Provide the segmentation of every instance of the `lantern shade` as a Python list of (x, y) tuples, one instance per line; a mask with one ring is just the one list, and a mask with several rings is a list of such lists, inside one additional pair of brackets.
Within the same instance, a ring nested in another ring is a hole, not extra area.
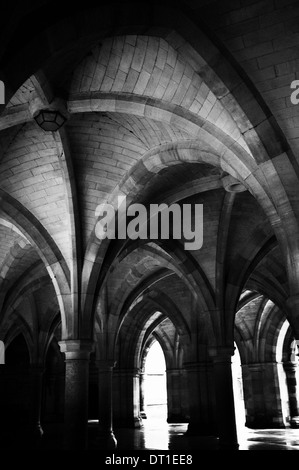
[(66, 119), (59, 110), (50, 110), (44, 109), (39, 111), (39, 112), (34, 118), (36, 122), (43, 130), (48, 132), (52, 131), (53, 132), (59, 130), (63, 125), (66, 121)]

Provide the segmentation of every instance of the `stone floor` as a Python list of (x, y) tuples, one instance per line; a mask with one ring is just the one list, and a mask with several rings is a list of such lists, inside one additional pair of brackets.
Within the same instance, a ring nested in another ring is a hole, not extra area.
[[(116, 430), (115, 434), (118, 441), (118, 450), (136, 449), (157, 450), (209, 450), (217, 449), (217, 441), (206, 438), (186, 437), (187, 424), (167, 424), (165, 411), (154, 407), (150, 410), (147, 410), (148, 419), (143, 421), (144, 425), (141, 429), (131, 430)], [(238, 425), (238, 434), (239, 450), (299, 450), (299, 429), (279, 429), (275, 430), (271, 429), (255, 430), (245, 428), (240, 422)]]
[[(123, 453), (143, 450), (148, 451), (176, 451), (179, 453), (196, 453), (203, 450), (217, 450), (217, 439), (211, 438), (187, 437), (185, 433), (187, 429), (187, 423), (181, 424), (168, 424), (166, 421), (166, 410), (162, 407), (149, 407), (147, 410), (148, 419), (143, 420), (143, 426), (139, 429), (115, 429), (115, 435), (118, 442), (117, 452)], [(253, 430), (246, 428), (240, 422), (237, 427), (238, 433), (239, 450), (299, 450), (299, 429), (289, 429), (291, 428), (272, 430), (274, 429)], [(44, 435), (37, 450), (58, 450), (62, 448), (63, 426), (54, 424), (50, 425), (43, 425), (44, 431)], [(89, 450), (95, 450), (102, 451), (99, 447), (95, 445), (97, 432), (97, 422), (90, 420), (89, 427)], [(15, 442), (10, 441), (9, 450), (15, 449)], [(24, 448), (28, 449), (22, 438)]]

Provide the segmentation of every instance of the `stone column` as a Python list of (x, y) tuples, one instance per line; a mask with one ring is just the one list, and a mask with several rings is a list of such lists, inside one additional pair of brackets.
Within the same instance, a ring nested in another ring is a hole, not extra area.
[(233, 348), (226, 347), (222, 347), (210, 352), (213, 359), (213, 364), (215, 383), (216, 404), (219, 441), (220, 449), (238, 450), (239, 445), (238, 445), (235, 413), (232, 374), (231, 363), (231, 358), (234, 352)]
[(145, 382), (144, 375), (144, 370), (141, 370), (139, 374), (140, 388), (140, 415), (142, 419), (147, 419), (147, 416), (145, 410), (145, 389), (144, 380)]
[(184, 414), (184, 407), (182, 402), (183, 392), (184, 392), (183, 387), (184, 386), (183, 381), (182, 369), (174, 368), (176, 369), (169, 369), (166, 371), (167, 377), (167, 391), (168, 411), (168, 415), (167, 422), (172, 423), (186, 422), (186, 417)]
[(113, 361), (98, 360), (97, 363), (98, 368), (99, 400), (99, 432), (97, 441), (100, 447), (113, 450), (118, 446), (113, 432), (112, 415), (112, 380), (113, 368), (115, 364)]
[(216, 416), (215, 405), (215, 393), (211, 365), (211, 363), (207, 362), (195, 362), (193, 363), (185, 363), (184, 367), (186, 371), (188, 390), (189, 412), (189, 423), (187, 433), (188, 435), (209, 436), (216, 436), (217, 434), (215, 418)]
[(277, 366), (277, 362), (267, 362), (265, 363), (251, 363), (242, 366), (244, 398), (244, 402), (246, 410), (246, 426), (252, 428), (258, 429), (269, 428), (281, 428), (285, 427), (282, 410)]
[(299, 428), (299, 419), (298, 404), (297, 389), (296, 372), (298, 364), (294, 362), (289, 361), (283, 363), (283, 367), (286, 375), (286, 380), (288, 392), (289, 404), (289, 422), (291, 427), (295, 428)]
[(142, 424), (142, 420), (140, 414), (140, 396), (139, 373), (139, 369), (115, 369), (113, 376), (113, 421), (120, 427), (140, 428)]
[(65, 397), (64, 420), (64, 439), (63, 446), (66, 450), (70, 449), (83, 450), (87, 448), (88, 436), (88, 391), (89, 369), (89, 358), (93, 345), (91, 341), (77, 340), (67, 340), (59, 342), (61, 350), (65, 355)]

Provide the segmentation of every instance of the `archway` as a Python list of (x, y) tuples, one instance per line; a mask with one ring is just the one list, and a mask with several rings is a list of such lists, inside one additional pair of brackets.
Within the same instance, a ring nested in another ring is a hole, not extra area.
[(158, 341), (154, 341), (151, 345), (145, 360), (144, 373), (144, 396), (145, 412), (148, 419), (160, 419), (166, 421), (167, 417), (167, 395), (166, 372), (166, 364), (163, 351)]

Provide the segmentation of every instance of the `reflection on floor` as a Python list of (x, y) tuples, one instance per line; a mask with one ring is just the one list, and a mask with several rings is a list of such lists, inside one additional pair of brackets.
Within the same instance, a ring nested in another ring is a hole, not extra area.
[[(213, 438), (189, 437), (185, 435), (187, 428), (187, 423), (172, 424), (168, 424), (166, 420), (166, 407), (156, 406), (146, 408), (148, 419), (143, 420), (143, 426), (139, 429), (115, 429), (114, 432), (118, 442), (118, 446), (116, 452), (143, 450), (168, 450), (181, 452), (188, 451), (195, 454), (198, 450), (212, 450), (218, 447), (217, 439)], [(252, 430), (244, 427), (242, 423), (238, 422), (237, 425), (238, 434), (239, 450), (299, 450), (299, 429), (274, 429)], [(62, 445), (62, 441), (63, 429), (62, 425), (53, 427), (48, 425), (43, 428), (45, 432), (39, 450), (59, 449)], [(89, 450), (101, 450), (95, 444), (97, 432), (97, 422), (90, 422), (89, 427)]]
[(279, 429), (275, 430), (271, 429), (258, 430), (254, 430), (244, 429), (242, 434), (239, 437), (239, 450), (299, 450), (299, 429), (289, 429)]
[[(118, 450), (135, 450), (139, 449), (156, 450), (204, 450), (217, 449), (217, 440), (210, 438), (186, 437), (187, 424), (168, 424), (166, 421), (166, 409), (160, 406), (147, 407), (147, 413), (148, 419), (144, 420), (142, 428), (133, 430), (116, 430), (115, 434), (118, 441)], [(273, 429), (254, 430), (246, 428), (240, 423), (238, 423), (238, 434), (239, 450), (299, 450), (299, 429), (289, 429), (291, 428), (273, 430)]]
[(142, 428), (133, 430), (123, 429), (116, 429), (115, 432), (119, 450), (128, 449), (165, 450), (179, 448), (184, 448), (188, 443), (184, 435), (187, 429), (187, 424), (167, 424), (167, 411), (166, 406), (160, 405), (162, 406), (150, 406), (146, 408), (147, 419), (144, 419)]

